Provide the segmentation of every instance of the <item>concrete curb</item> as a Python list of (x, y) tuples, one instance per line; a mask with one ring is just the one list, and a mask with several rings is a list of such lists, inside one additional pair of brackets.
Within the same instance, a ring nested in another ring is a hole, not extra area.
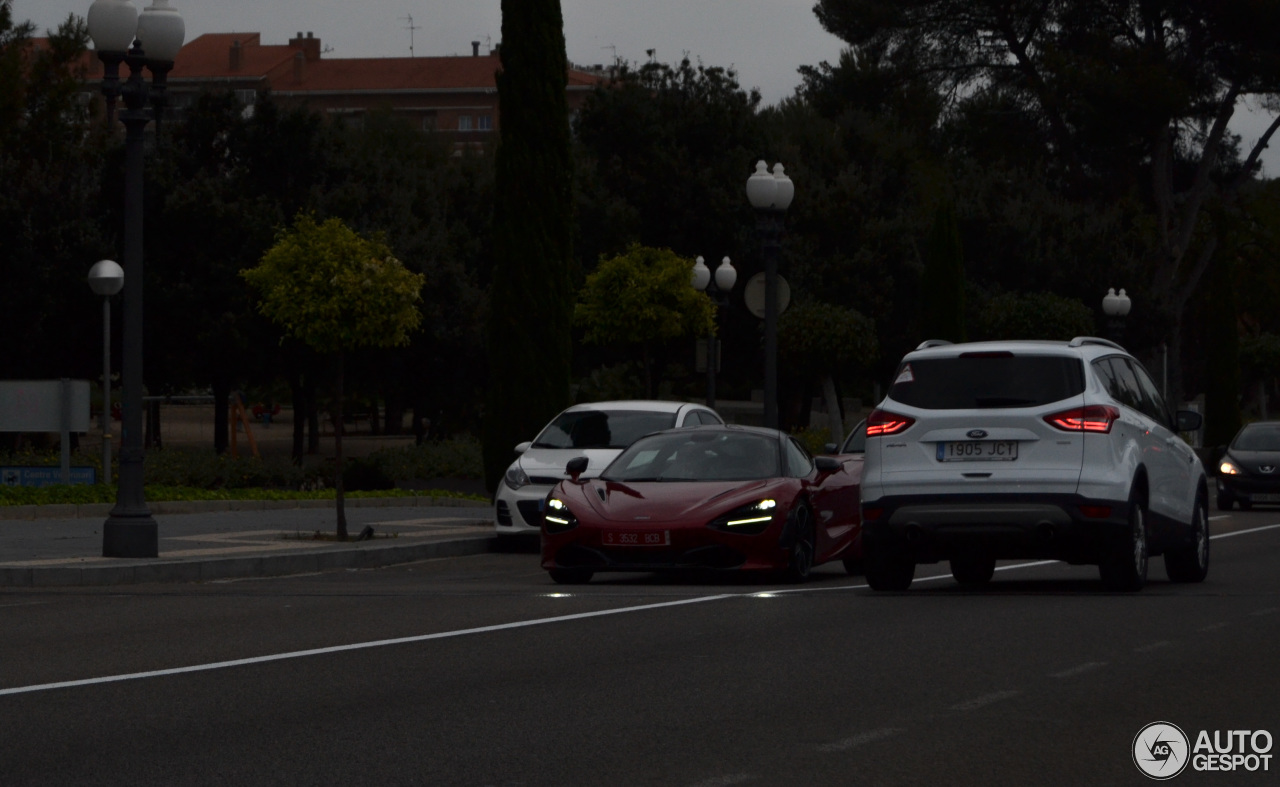
[[(333, 508), (334, 500), (215, 500), (193, 501), (160, 501), (147, 504), (153, 515), (206, 513), (228, 511)], [(106, 517), (114, 505), (110, 503), (64, 504), (0, 506), (0, 520), (20, 520)], [(346, 499), (346, 505), (352, 508), (375, 507), (455, 507), (484, 508), (490, 506), (489, 502), (461, 498), (420, 496), (396, 497), (355, 497)]]
[(187, 561), (166, 561), (159, 559), (146, 562), (131, 561), (120, 565), (103, 565), (0, 568), (0, 587), (58, 587), (103, 586), (166, 582), (205, 582), (228, 579), (284, 576), (347, 568), (367, 569), (437, 558), (481, 554), (493, 551), (496, 536), (488, 535), (406, 545), (349, 544), (332, 550), (297, 551), (254, 556)]

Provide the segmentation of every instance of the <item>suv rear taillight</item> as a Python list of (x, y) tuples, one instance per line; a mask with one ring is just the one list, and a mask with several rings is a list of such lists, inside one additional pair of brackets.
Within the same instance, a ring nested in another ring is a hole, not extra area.
[(885, 436), (896, 434), (905, 430), (915, 423), (916, 419), (877, 409), (868, 416), (866, 423), (866, 433), (868, 437)]
[(1043, 420), (1052, 426), (1063, 431), (1109, 433), (1113, 423), (1119, 418), (1119, 409), (1106, 405), (1092, 405), (1087, 407), (1075, 408), (1045, 416)]

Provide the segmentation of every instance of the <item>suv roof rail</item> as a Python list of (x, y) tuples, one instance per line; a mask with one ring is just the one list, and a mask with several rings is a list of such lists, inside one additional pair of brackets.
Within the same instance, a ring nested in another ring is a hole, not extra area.
[(916, 350), (921, 350), (933, 347), (948, 345), (952, 345), (952, 341), (937, 339), (929, 339), (917, 346)]
[(1098, 345), (1110, 347), (1121, 351), (1125, 351), (1124, 347), (1113, 341), (1099, 337), (1083, 336), (1076, 336), (1069, 343), (1069, 347), (1079, 347), (1085, 345)]

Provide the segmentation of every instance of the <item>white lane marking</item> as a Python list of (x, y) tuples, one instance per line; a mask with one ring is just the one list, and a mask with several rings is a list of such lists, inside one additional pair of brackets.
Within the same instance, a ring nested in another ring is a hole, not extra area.
[(1224, 628), (1231, 624), (1228, 622), (1220, 622), (1218, 623), (1212, 624), (1199, 629), (1200, 632), (1205, 632), (1219, 629)]
[(1, 689), (0, 696), (72, 687), (94, 685), (130, 680), (206, 671), (265, 663), (275, 661), (441, 639), (527, 627), (546, 624), (713, 601), (740, 596), (742, 594), (722, 594), (704, 597), (552, 617), (452, 631), (313, 649), (168, 669)]
[[(0, 689), (0, 696), (58, 689), (213, 670), (325, 654), (441, 639), (588, 618), (732, 598), (759, 596), (759, 593), (729, 593), (653, 604), (523, 621), (484, 627), (314, 649), (169, 669)], [(803, 588), (768, 591), (772, 596), (786, 593), (865, 589), (867, 584), (807, 589)], [(1045, 560), (997, 567), (997, 571), (1049, 565), (1060, 561)], [(1214, 539), (1280, 528), (1280, 524), (1212, 536)], [(948, 573), (913, 580), (919, 582), (947, 579), (952, 576)]]
[(1211, 540), (1213, 540), (1230, 537), (1260, 532), (1280, 528), (1280, 523), (1271, 525), (1219, 534), (1211, 536)]
[(1215, 521), (1231, 517), (1229, 514), (1220, 514), (1222, 515), (1212, 516), (1208, 517), (1208, 521)]
[(1168, 641), (1159, 641), (1150, 644), (1135, 648), (1134, 649), (1134, 653), (1145, 653), (1154, 651), (1172, 645), (1172, 642)]
[(968, 711), (978, 709), (1009, 698), (1019, 695), (1019, 691), (1011, 690), (984, 695), (952, 706), (948, 709), (956, 711)]
[(894, 728), (885, 728), (858, 734), (839, 741), (819, 746), (818, 751), (826, 753), (845, 751), (869, 743), (887, 738), (900, 733), (905, 730)]
[(52, 603), (48, 601), (30, 601), (26, 602), (20, 602), (0, 604), (0, 608), (29, 606), (42, 605)]
[(1252, 616), (1261, 616), (1271, 614), (1276, 612), (1277, 608), (1276, 607), (1262, 609), (1254, 612), (1248, 613)]
[(733, 774), (715, 777), (702, 781), (696, 783), (693, 787), (731, 787), (729, 786), (756, 780), (756, 776), (749, 774)]
[(1071, 677), (1106, 666), (1107, 662), (1088, 662), (1056, 673), (1052, 673), (1050, 677), (1062, 679)]

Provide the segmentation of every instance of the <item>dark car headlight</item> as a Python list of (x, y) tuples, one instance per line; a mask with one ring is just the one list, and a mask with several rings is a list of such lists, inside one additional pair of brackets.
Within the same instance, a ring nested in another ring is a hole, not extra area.
[(577, 527), (578, 521), (564, 502), (556, 497), (548, 498), (544, 514), (544, 527), (548, 533), (561, 533)]
[(708, 527), (727, 532), (751, 535), (758, 534), (764, 531), (772, 522), (777, 509), (777, 502), (772, 499), (763, 499), (750, 504), (738, 507), (708, 523)]
[(1229, 456), (1223, 458), (1219, 466), (1219, 473), (1223, 475), (1236, 475), (1242, 473), (1239, 467)]

